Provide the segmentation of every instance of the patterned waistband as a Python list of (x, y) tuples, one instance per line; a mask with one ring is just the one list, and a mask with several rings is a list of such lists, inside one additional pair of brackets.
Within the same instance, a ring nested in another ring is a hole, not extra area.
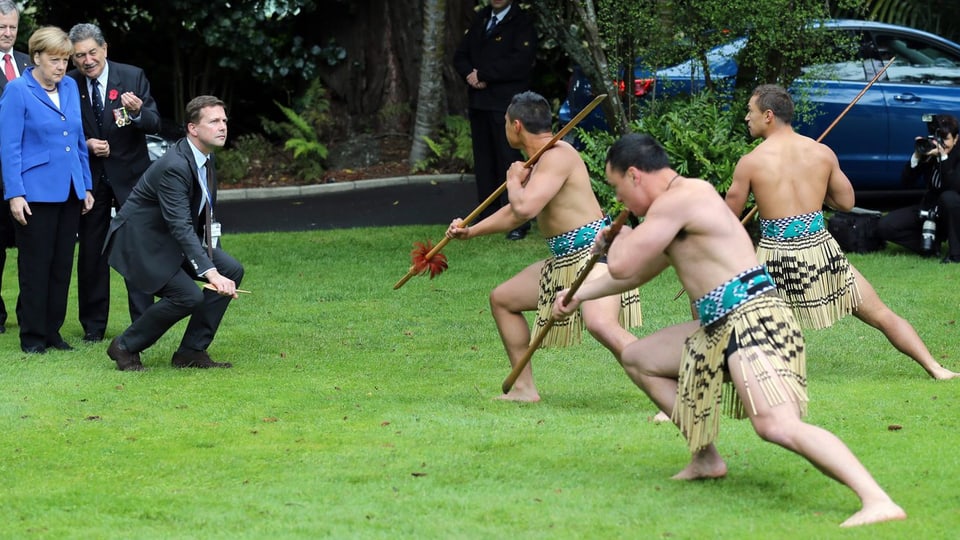
[(596, 237), (597, 233), (612, 222), (608, 215), (603, 218), (584, 225), (577, 229), (555, 236), (546, 239), (547, 244), (554, 256), (561, 257), (580, 250), (591, 245)]
[(805, 214), (799, 216), (783, 218), (772, 220), (760, 219), (760, 225), (762, 236), (766, 238), (791, 239), (814, 234), (824, 229), (824, 218), (822, 212), (819, 211), (811, 213)]
[(699, 316), (701, 326), (707, 326), (721, 319), (742, 303), (750, 299), (775, 289), (774, 281), (764, 266), (760, 265), (743, 272), (708, 293), (694, 302), (694, 306)]

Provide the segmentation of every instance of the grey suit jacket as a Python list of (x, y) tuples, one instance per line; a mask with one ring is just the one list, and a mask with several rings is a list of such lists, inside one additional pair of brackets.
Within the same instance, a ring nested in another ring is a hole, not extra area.
[[(109, 253), (108, 263), (138, 289), (153, 293), (162, 288), (182, 267), (199, 275), (215, 267), (202, 244), (203, 230), (203, 217), (200, 213), (202, 193), (200, 188), (196, 162), (187, 139), (183, 138), (151, 165), (137, 183), (128, 199), (111, 223), (103, 250)], [(215, 208), (216, 200), (216, 183), (214, 177), (211, 193)]]

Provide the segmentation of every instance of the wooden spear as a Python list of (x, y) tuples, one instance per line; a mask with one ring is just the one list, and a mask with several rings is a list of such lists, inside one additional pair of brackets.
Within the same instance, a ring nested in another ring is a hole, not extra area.
[[(566, 306), (585, 280), (596, 263), (606, 252), (613, 240), (627, 220), (630, 212), (626, 209), (621, 212), (605, 234), (606, 247), (601, 252), (592, 254), (586, 264), (570, 287), (563, 299), (563, 305)], [(504, 394), (508, 393), (519, 376), (543, 341), (546, 335), (558, 320), (552, 314), (544, 326), (536, 336), (525, 354), (512, 369), (510, 373), (502, 384), (502, 390)]]
[[(584, 118), (606, 98), (607, 94), (600, 94), (582, 110), (542, 147), (525, 162), (524, 166), (528, 168), (532, 167), (544, 153), (565, 136)], [(463, 227), (469, 226), (479, 215), (485, 209), (505, 191), (507, 185), (505, 181), (498, 189), (491, 194), (474, 210), (463, 220)], [(423, 268), (414, 263), (405, 275), (393, 286), (394, 290), (398, 289), (406, 283), (409, 279), (423, 270)], [(446, 236), (431, 249), (422, 259), (428, 262), (451, 240)]]

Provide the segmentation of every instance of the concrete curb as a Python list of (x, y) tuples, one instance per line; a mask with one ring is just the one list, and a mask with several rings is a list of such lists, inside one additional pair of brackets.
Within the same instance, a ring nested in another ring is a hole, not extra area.
[(324, 184), (299, 186), (286, 186), (270, 188), (255, 188), (231, 189), (224, 187), (219, 190), (217, 196), (218, 201), (259, 200), (297, 198), (319, 196), (328, 193), (347, 192), (356, 190), (373, 189), (400, 185), (419, 184), (435, 184), (451, 182), (474, 182), (474, 176), (470, 174), (444, 174), (442, 175), (422, 175), (386, 178)]

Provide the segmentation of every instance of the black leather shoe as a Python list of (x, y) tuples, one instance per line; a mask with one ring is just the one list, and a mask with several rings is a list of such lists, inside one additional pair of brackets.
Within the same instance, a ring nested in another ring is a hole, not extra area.
[(960, 263), (960, 257), (948, 256), (943, 258), (940, 262), (943, 264)]
[(511, 231), (506, 235), (506, 239), (514, 241), (523, 239), (526, 237), (528, 230), (524, 228), (518, 228)]
[(0, 334), (2, 334), (6, 332), (6, 328), (4, 324), (0, 324)]
[(192, 351), (190, 352), (178, 352), (173, 355), (171, 363), (174, 367), (181, 368), (197, 368), (201, 369), (216, 368), (231, 368), (232, 364), (228, 362), (217, 362), (212, 360), (206, 351)]
[(144, 371), (145, 369), (141, 362), (139, 353), (131, 353), (123, 346), (118, 341), (119, 337), (113, 339), (107, 350), (108, 356), (116, 362), (118, 370), (125, 371)]
[(62, 339), (56, 343), (48, 344), (48, 348), (51, 348), (62, 351), (66, 351), (75, 350), (72, 346)]
[(45, 354), (46, 348), (42, 346), (36, 345), (38, 346), (21, 346), (22, 351), (29, 354)]
[(105, 335), (101, 332), (91, 331), (90, 332), (86, 332), (83, 338), (83, 341), (89, 343), (95, 343), (103, 341)]

